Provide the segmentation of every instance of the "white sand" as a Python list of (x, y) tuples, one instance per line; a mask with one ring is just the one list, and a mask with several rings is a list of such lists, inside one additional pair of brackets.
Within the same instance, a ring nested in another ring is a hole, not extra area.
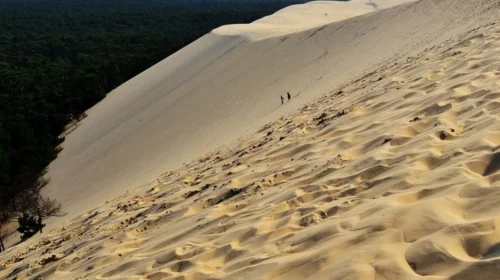
[[(211, 33), (130, 81), (89, 111), (89, 117), (69, 136), (59, 159), (51, 167), (53, 181), (46, 192), (60, 199), (74, 218), (51, 232), (36, 237), (0, 255), (0, 278), (30, 279), (249, 279), (495, 279), (500, 272), (499, 191), (500, 99), (500, 27), (493, 25), (500, 16), (500, 8), (494, 0), (424, 0), (281, 36), (248, 41), (248, 36), (223, 36)], [(280, 107), (279, 95), (291, 91), (293, 100)], [(147, 186), (113, 199), (118, 193), (148, 181)], [(196, 159), (185, 166), (174, 168), (188, 157)], [(169, 168), (177, 169), (150, 181)]]

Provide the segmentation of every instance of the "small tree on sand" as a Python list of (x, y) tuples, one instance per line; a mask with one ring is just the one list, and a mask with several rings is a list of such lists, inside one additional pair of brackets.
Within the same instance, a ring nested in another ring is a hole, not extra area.
[(66, 215), (61, 210), (61, 204), (54, 200), (41, 195), (42, 188), (48, 184), (49, 180), (42, 177), (46, 174), (46, 170), (42, 170), (34, 180), (29, 180), (21, 181), (13, 188), (0, 188), (0, 252), (5, 251), (5, 246), (4, 239), (12, 233), (8, 231), (8, 225), (15, 221), (19, 223), (18, 231), (22, 233), (21, 239), (24, 241), (38, 232), (42, 232), (44, 225), (43, 221), (50, 217)]
[(33, 192), (27, 192), (25, 196), (26, 199), (23, 203), (23, 209), (22, 216), (18, 218), (19, 226), (18, 231), (24, 235), (21, 238), (23, 241), (29, 238), (38, 232), (42, 233), (42, 229), (46, 225), (42, 223), (46, 219), (50, 217), (55, 217), (62, 216), (65, 214), (61, 211), (62, 205), (55, 200), (48, 198), (42, 196), (38, 190)]
[(38, 232), (42, 233), (42, 229), (46, 225), (42, 222), (49, 217), (58, 217), (66, 214), (62, 212), (62, 206), (54, 199), (43, 197), (40, 192), (42, 187), (48, 184), (48, 180), (44, 179), (39, 179), (39, 181), (30, 188), (23, 191), (17, 199), (17, 205), (20, 210), (20, 215), (18, 219), (19, 224), (18, 231), (24, 235), (20, 236), (23, 241), (31, 237)]

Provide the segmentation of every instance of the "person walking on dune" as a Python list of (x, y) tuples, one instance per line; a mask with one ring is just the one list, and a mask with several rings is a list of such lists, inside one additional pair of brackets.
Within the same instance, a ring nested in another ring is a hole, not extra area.
[(292, 100), (291, 99), (291, 96), (289, 92), (287, 92), (288, 101)]
[(280, 96), (281, 100), (281, 104), (283, 105), (284, 104), (284, 100), (283, 96)]

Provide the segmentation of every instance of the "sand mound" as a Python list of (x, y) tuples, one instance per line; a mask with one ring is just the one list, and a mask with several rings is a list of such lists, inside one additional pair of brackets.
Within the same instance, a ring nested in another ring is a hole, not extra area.
[[(0, 278), (17, 279), (427, 279), (495, 279), (499, 272), (500, 210), (499, 172), (500, 168), (499, 83), (500, 28), (495, 23), (500, 11), (496, 1), (426, 0), (330, 24), (320, 30), (311, 30), (256, 42), (210, 35), (181, 52), (184, 58), (190, 54), (194, 67), (189, 88), (160, 97), (161, 87), (187, 87), (187, 84), (152, 83), (165, 75), (186, 75), (178, 72), (159, 74), (164, 66), (160, 64), (148, 72), (159, 75), (142, 75), (128, 83), (123, 98), (115, 93), (92, 109), (88, 119), (70, 137), (96, 126), (92, 121), (92, 115), (110, 118), (109, 129), (121, 118), (127, 119), (122, 130), (133, 134), (119, 139), (91, 133), (97, 144), (110, 140), (107, 152), (139, 155), (146, 151), (141, 145), (136, 151), (130, 146), (138, 141), (159, 141), (147, 125), (156, 115), (159, 122), (168, 120), (166, 111), (154, 109), (165, 105), (152, 97), (172, 99), (171, 109), (183, 110), (186, 97), (197, 108), (207, 110), (216, 106), (195, 93), (198, 86), (220, 82), (245, 82), (242, 91), (259, 77), (270, 89), (268, 82), (278, 76), (302, 90), (285, 107), (268, 103), (269, 95), (237, 95), (243, 104), (257, 104), (265, 108), (239, 106), (230, 114), (244, 120), (218, 121), (225, 128), (195, 126), (194, 136), (214, 137), (224, 129), (233, 129), (239, 135), (267, 118), (272, 119), (232, 144), (214, 150), (174, 171), (167, 172), (141, 189), (127, 193), (67, 222), (49, 233), (34, 238), (0, 255)], [(230, 61), (238, 58), (232, 68), (237, 76), (240, 63), (247, 61), (246, 68), (264, 66), (246, 78), (218, 76)], [(230, 55), (197, 56), (203, 42), (215, 53), (228, 51), (222, 47), (235, 43)], [(119, 110), (109, 100), (122, 102), (117, 105), (151, 109), (139, 116)], [(236, 126), (249, 121), (245, 113), (259, 120), (239, 130)], [(132, 129), (136, 117), (150, 118), (148, 122)], [(178, 53), (170, 61), (184, 70)], [(133, 91), (143, 88), (148, 93), (136, 98)], [(322, 57), (305, 63), (320, 52), (326, 50)], [(196, 69), (204, 58), (206, 70)], [(204, 123), (190, 113), (181, 115)], [(279, 54), (287, 60), (269, 60)], [(186, 124), (182, 119), (167, 124)], [(331, 43), (344, 38), (344, 45)], [(165, 134), (176, 129), (165, 126)], [(274, 81), (284, 89), (286, 82)], [(283, 47), (296, 48), (285, 53)], [(217, 88), (206, 86), (207, 93)], [(373, 44), (361, 47), (360, 42)], [(287, 66), (296, 66), (292, 72)]]

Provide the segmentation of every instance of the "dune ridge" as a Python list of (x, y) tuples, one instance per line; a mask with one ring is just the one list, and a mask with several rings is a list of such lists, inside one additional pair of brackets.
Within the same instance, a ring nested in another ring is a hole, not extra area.
[(416, 0), (353, 0), (349, 1), (314, 1), (303, 4), (292, 5), (277, 12), (271, 15), (255, 21), (249, 24), (239, 24), (223, 26), (214, 30), (213, 32), (220, 35), (233, 36), (243, 36), (248, 39), (253, 40), (260, 40), (272, 37), (281, 36), (299, 32), (332, 23), (395, 6), (412, 2)]
[[(351, 28), (358, 23), (369, 31), (372, 27), (368, 23), (387, 28), (400, 17), (407, 19), (409, 27), (426, 13), (426, 28), (391, 50), (389, 42), (380, 48), (389, 48), (385, 65), (372, 60), (373, 68), (353, 65), (363, 70), (344, 84), (316, 80), (312, 91), (324, 87), (315, 99), (293, 97), (287, 109), (268, 116), (275, 118), (234, 142), (209, 152), (178, 169), (166, 172), (146, 185), (126, 193), (74, 219), (44, 235), (38, 236), (0, 255), (0, 277), (10, 279), (240, 279), (494, 279), (499, 272), (499, 193), (500, 164), (499, 81), (500, 27), (497, 21), (500, 9), (496, 1), (423, 0), (341, 22)], [(402, 21), (387, 38), (409, 38), (395, 33), (409, 31)], [(291, 35), (287, 40), (303, 40), (315, 31)], [(334, 24), (316, 32), (318, 36), (340, 26)], [(366, 34), (364, 41), (384, 33)], [(447, 7), (446, 14), (430, 7)], [(404, 45), (415, 47), (411, 51), (401, 52)], [(332, 54), (332, 61), (340, 63), (338, 57)], [(450, 32), (446, 35), (438, 33), (444, 29)], [(316, 66), (327, 69), (317, 61)]]

